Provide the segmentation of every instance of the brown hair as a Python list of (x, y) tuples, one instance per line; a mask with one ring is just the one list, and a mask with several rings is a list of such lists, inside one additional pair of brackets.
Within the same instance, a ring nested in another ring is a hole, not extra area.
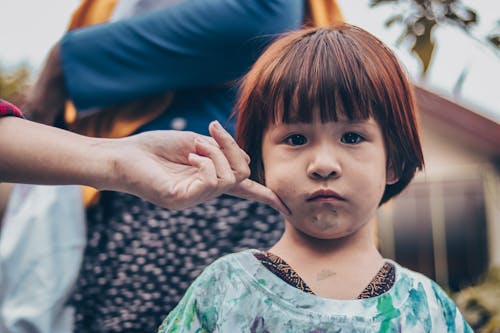
[(263, 53), (243, 80), (236, 109), (237, 119), (236, 139), (238, 143), (252, 158), (250, 165), (253, 179), (263, 183), (262, 144), (263, 136), (269, 124), (279, 121), (286, 123), (297, 122), (311, 122), (315, 112), (319, 112), (321, 121), (337, 121), (339, 115), (344, 115), (351, 119), (365, 119), (372, 116), (381, 127), (387, 151), (387, 165), (392, 167), (399, 179), (395, 184), (387, 185), (380, 205), (402, 191), (409, 183), (417, 170), (422, 169), (424, 163), (418, 131), (414, 98), (408, 81), (394, 54), (377, 38), (360, 28), (345, 23), (329, 28), (316, 28), (304, 29), (288, 33), (276, 41)]

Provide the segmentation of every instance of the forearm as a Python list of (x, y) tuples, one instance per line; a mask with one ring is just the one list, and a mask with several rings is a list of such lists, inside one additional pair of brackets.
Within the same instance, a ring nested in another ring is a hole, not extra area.
[(118, 176), (113, 172), (114, 162), (113, 153), (111, 148), (112, 144), (110, 140), (90, 138), (55, 128), (13, 117), (0, 118), (0, 181), (6, 182), (60, 185), (67, 184), (82, 184), (102, 188), (109, 188), (110, 184), (120, 182), (111, 178)]

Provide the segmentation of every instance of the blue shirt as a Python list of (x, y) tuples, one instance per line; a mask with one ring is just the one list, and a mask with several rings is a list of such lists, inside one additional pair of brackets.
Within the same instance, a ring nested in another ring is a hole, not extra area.
[(78, 110), (118, 105), (137, 98), (152, 96), (169, 91), (175, 92), (174, 100), (166, 112), (150, 123), (143, 126), (139, 131), (176, 128), (172, 124), (185, 122), (183, 129), (207, 134), (208, 122), (217, 119), (224, 125), (232, 112), (237, 92), (236, 81), (248, 70), (264, 49), (278, 34), (299, 28), (304, 18), (304, 0), (187, 0), (174, 6), (148, 14), (107, 24), (103, 24), (72, 31), (65, 35), (61, 44), (62, 65), (68, 93)]

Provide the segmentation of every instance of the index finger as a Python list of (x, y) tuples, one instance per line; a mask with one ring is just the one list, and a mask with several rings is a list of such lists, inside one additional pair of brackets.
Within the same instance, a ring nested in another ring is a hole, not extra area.
[(222, 126), (218, 121), (212, 121), (209, 126), (209, 131), (212, 136), (218, 144), (221, 149), (224, 153), (229, 162), (233, 169), (237, 170), (242, 167), (241, 163), (248, 164), (250, 160), (249, 156), (240, 148), (234, 139)]
[(247, 199), (258, 201), (269, 205), (280, 212), (286, 216), (292, 215), (291, 214), (290, 210), (272, 190), (250, 179), (246, 179), (225, 193), (242, 198)]

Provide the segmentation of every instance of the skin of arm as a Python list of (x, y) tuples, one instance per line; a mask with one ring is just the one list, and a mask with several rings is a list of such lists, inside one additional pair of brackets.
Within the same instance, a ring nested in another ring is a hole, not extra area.
[(103, 190), (122, 191), (139, 196), (158, 205), (174, 209), (182, 209), (216, 197), (224, 193), (232, 194), (244, 198), (256, 200), (267, 203), (286, 214), (287, 210), (276, 195), (269, 189), (248, 179), (250, 172), (248, 166), (249, 158), (237, 145), (229, 134), (216, 122), (211, 123), (209, 127), (211, 138), (191, 132), (179, 131), (153, 131), (119, 139), (90, 138), (16, 117), (2, 117), (0, 124), (0, 181), (53, 185), (78, 184), (88, 185)]

